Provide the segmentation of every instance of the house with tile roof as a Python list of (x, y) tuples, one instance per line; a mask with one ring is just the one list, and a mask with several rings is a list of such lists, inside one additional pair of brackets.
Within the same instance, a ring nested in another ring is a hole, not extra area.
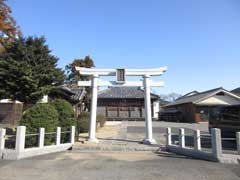
[[(145, 113), (144, 108), (144, 90), (138, 87), (110, 87), (109, 89), (103, 90), (98, 93), (97, 113), (103, 115), (107, 117), (107, 120), (144, 120)], [(165, 101), (160, 101), (160, 99), (158, 95), (151, 93), (151, 97), (152, 115), (153, 119), (158, 119), (158, 115), (159, 109), (161, 105)]]
[(63, 86), (52, 89), (49, 94), (44, 96), (39, 102), (42, 103), (47, 103), (55, 100), (56, 99), (63, 99), (69, 102), (73, 107), (75, 114), (76, 118), (77, 117), (79, 116), (81, 112), (85, 110), (85, 106), (84, 102), (85, 98), (87, 92), (86, 92), (85, 88), (67, 87), (69, 86), (64, 85)]
[(202, 92), (193, 91), (195, 92), (193, 93), (189, 93), (179, 98), (175, 101), (164, 106), (164, 110), (160, 112), (160, 120), (172, 121), (185, 122), (190, 122), (194, 123), (195, 122), (197, 123), (203, 121), (208, 121), (210, 112), (212, 108), (219, 106), (223, 106), (236, 105), (240, 104), (240, 96), (237, 95), (221, 87), (219, 88), (218, 88)]

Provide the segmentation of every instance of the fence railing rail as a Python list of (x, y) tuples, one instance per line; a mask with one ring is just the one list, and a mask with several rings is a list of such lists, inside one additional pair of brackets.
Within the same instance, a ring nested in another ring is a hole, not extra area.
[[(186, 146), (185, 140), (186, 136), (184, 128), (179, 128), (178, 130), (178, 134), (174, 133), (172, 133), (172, 129), (170, 127), (166, 129), (166, 146), (167, 150), (177, 153), (202, 159), (213, 160), (221, 161), (221, 159), (225, 154), (224, 155), (222, 145), (222, 141), (236, 141), (237, 149), (236, 149), (238, 156), (234, 155), (233, 155), (232, 159), (236, 158), (235, 159), (236, 162), (240, 160), (240, 132), (236, 132), (236, 138), (221, 138), (221, 133), (220, 129), (214, 128), (211, 129), (211, 134), (210, 136), (202, 135), (201, 134), (200, 130), (193, 130), (193, 140), (194, 146), (193, 148), (187, 147)], [(202, 149), (201, 144), (201, 140), (204, 139), (211, 139), (211, 152), (204, 152)], [(172, 143), (172, 139), (173, 135), (177, 135), (178, 137), (178, 143), (177, 145)], [(229, 153), (228, 156), (229, 158)]]
[[(37, 155), (41, 154), (45, 154), (48, 152), (54, 152), (58, 151), (63, 148), (59, 146), (68, 145), (65, 147), (71, 146), (74, 144), (75, 138), (75, 126), (72, 126), (70, 131), (62, 131), (61, 133), (61, 127), (57, 127), (56, 132), (45, 132), (45, 128), (40, 128), (38, 133), (32, 133), (26, 134), (26, 127), (24, 126), (18, 126), (17, 128), (16, 135), (7, 135), (6, 133), (6, 129), (0, 129), (0, 157), (5, 157), (2, 155), (6, 155), (6, 154), (10, 152), (12, 154), (10, 156), (9, 154), (10, 160), (13, 156), (12, 155), (13, 153), (16, 160), (19, 157), (27, 157), (28, 155), (28, 154), (23, 154), (27, 151), (30, 157), (31, 156), (35, 154), (34, 152), (37, 150)], [(34, 136), (38, 137), (37, 142), (37, 147), (26, 148), (25, 144), (27, 139), (32, 136)], [(9, 150), (10, 149), (5, 148), (5, 142), (7, 138), (8, 138), (11, 137), (15, 138), (15, 145), (11, 152)], [(49, 134), (55, 135), (55, 145), (45, 145), (44, 143), (45, 139), (45, 135), (51, 135)], [(61, 143), (61, 134), (67, 134), (65, 133), (70, 133), (69, 142), (65, 143)]]

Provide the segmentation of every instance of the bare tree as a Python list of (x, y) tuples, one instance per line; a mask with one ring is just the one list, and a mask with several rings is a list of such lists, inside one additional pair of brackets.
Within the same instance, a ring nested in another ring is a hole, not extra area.
[(159, 96), (162, 97), (160, 98), (166, 101), (173, 102), (182, 96), (181, 94), (175, 93), (174, 92), (172, 93)]

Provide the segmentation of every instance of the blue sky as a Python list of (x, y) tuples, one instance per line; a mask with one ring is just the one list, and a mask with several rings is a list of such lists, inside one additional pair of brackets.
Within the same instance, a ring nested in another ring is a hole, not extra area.
[(165, 94), (175, 92), (182, 94), (186, 93), (192, 90), (197, 90), (201, 91), (222, 86), (228, 89), (233, 89), (240, 86), (240, 0), (43, 0), (39, 1), (33, 0), (8, 0), (8, 3), (12, 9), (14, 16), (24, 35), (45, 36), (53, 54), (60, 58), (59, 67), (63, 67), (74, 59), (90, 55), (94, 60), (97, 68), (112, 68), (117, 67), (140, 68), (151, 68), (155, 67), (168, 66), (168, 71), (160, 79), (165, 80), (166, 86), (158, 91), (161, 94)]

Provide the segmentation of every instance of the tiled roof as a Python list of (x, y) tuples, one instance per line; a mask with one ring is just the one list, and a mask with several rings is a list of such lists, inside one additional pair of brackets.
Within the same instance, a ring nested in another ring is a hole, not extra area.
[[(107, 89), (99, 92), (98, 97), (99, 98), (123, 98), (140, 99), (144, 98), (144, 91), (138, 87), (111, 87)], [(156, 99), (160, 98), (159, 97), (159, 96), (155, 94), (151, 94), (151, 98)]]
[(72, 90), (71, 88), (71, 92), (74, 94), (71, 96), (72, 99), (77, 100), (82, 100), (85, 94), (85, 90), (82, 88), (73, 88)]
[(76, 101), (78, 101), (82, 100), (86, 93), (85, 89), (83, 88), (70, 88), (66, 86), (64, 86), (60, 88), (67, 93), (71, 100)]
[(236, 94), (239, 95), (240, 95), (240, 87), (238, 88), (237, 88), (231, 91), (231, 92)]
[(187, 97), (198, 94), (200, 92), (196, 91), (191, 91), (193, 92), (190, 92), (178, 98), (179, 99)]
[(188, 96), (181, 97), (175, 101), (166, 105), (165, 107), (175, 106), (176, 105), (188, 103), (197, 103), (197, 102), (202, 100), (203, 99), (216, 94), (220, 92), (224, 92), (229, 94), (230, 95), (237, 97), (236, 95), (226, 90), (221, 87), (219, 88), (214, 89), (207, 91), (206, 91), (192, 95)]

